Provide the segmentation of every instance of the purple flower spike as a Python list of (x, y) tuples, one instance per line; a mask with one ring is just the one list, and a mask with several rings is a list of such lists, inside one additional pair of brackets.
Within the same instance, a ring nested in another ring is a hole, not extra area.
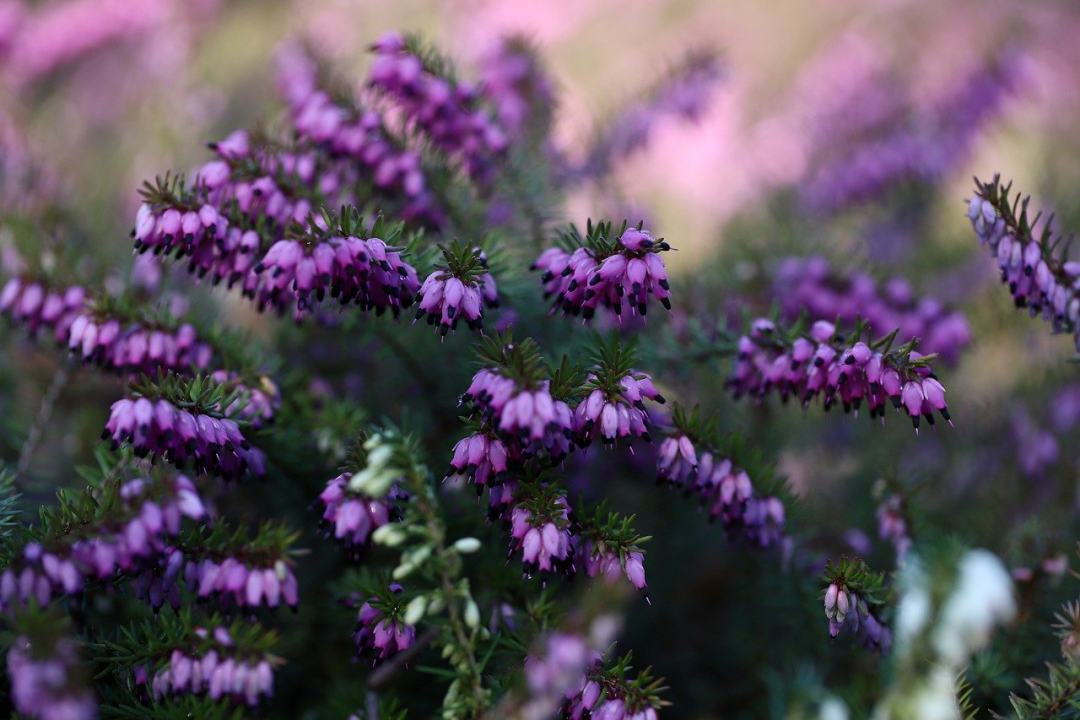
[(41, 331), (50, 332), (58, 344), (67, 344), (71, 325), (85, 307), (85, 291), (80, 287), (50, 289), (44, 283), (22, 277), (11, 277), (0, 291), (0, 313), (7, 315), (14, 323), (24, 326), (32, 336)]
[(93, 720), (97, 715), (97, 709), (92, 693), (74, 680), (73, 673), (78, 664), (78, 653), (75, 644), (67, 638), (59, 638), (49, 650), (37, 647), (26, 636), (19, 636), (14, 639), (7, 655), (7, 665), (11, 686), (11, 696), (15, 708), (21, 715), (42, 720)]

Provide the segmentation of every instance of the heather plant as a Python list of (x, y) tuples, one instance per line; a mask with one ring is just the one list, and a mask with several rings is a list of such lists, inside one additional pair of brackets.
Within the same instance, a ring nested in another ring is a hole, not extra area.
[[(108, 237), (97, 238), (63, 194), (35, 179), (29, 154), (0, 179), (1, 314), (6, 318), (0, 396), (12, 403), (0, 439), (0, 633), (12, 716), (47, 719), (241, 717), (654, 720), (661, 717), (875, 718), (1072, 717), (1080, 698), (1080, 622), (1067, 557), (1074, 540), (1075, 439), (1080, 403), (1067, 362), (1023, 386), (1024, 402), (979, 389), (985, 378), (969, 359), (988, 323), (968, 299), (910, 267), (859, 268), (829, 241), (842, 207), (874, 202), (895, 183), (935, 184), (965, 157), (1021, 76), (1011, 47), (961, 78), (945, 97), (916, 112), (890, 106), (867, 128), (823, 134), (812, 179), (771, 198), (786, 220), (748, 212), (729, 231), (756, 241), (692, 252), (694, 241), (641, 214), (619, 215), (618, 167), (647, 148), (663, 121), (699, 122), (729, 69), (714, 51), (695, 50), (609, 116), (582, 149), (568, 146), (554, 127), (559, 90), (536, 45), (508, 36), (474, 66), (459, 64), (416, 35), (389, 33), (369, 40), (367, 65), (357, 75), (309, 38), (281, 44), (274, 63), (277, 108), (249, 127), (224, 129), (201, 150), (125, 193), (138, 199)], [(1061, 237), (999, 178), (977, 184), (966, 214), (981, 244), (990, 248), (1015, 303), (1080, 342), (1080, 268)], [(159, 23), (135, 15), (10, 69), (20, 84)], [(45, 22), (19, 3), (13, 28)], [(582, 187), (596, 212), (573, 214)], [(781, 234), (806, 227), (798, 248)]]

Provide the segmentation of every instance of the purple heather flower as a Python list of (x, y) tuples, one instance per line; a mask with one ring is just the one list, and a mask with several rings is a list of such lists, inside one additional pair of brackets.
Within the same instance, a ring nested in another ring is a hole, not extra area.
[(198, 598), (214, 598), (223, 605), (241, 608), (253, 608), (264, 606), (274, 609), (283, 603), (294, 609), (298, 606), (298, 584), (290, 564), (282, 559), (275, 560), (263, 557), (248, 559), (242, 554), (213, 559), (205, 558), (200, 560), (188, 559), (183, 567), (183, 574), (186, 585), (195, 590)]
[(32, 336), (43, 330), (51, 332), (57, 343), (67, 344), (69, 330), (75, 319), (84, 309), (86, 294), (81, 287), (74, 286), (65, 290), (48, 288), (44, 283), (23, 277), (11, 277), (0, 292), (0, 312), (9, 316), (15, 323), (25, 326)]
[(494, 105), (500, 124), (512, 138), (519, 136), (536, 116), (549, 110), (554, 104), (554, 89), (551, 80), (544, 72), (537, 57), (523, 41), (513, 38), (501, 40), (495, 49), (483, 59), (481, 93)]
[(399, 250), (389, 246), (380, 238), (334, 237), (312, 245), (289, 239), (281, 240), (274, 244), (252, 269), (260, 279), (258, 290), (247, 294), (255, 298), (260, 310), (270, 306), (282, 313), (295, 303), (298, 310), (305, 310), (328, 295), (344, 305), (355, 303), (365, 310), (374, 310), (380, 314), (388, 309), (396, 315), (401, 308), (410, 306), (419, 285), (415, 269), (403, 260)]
[(921, 354), (911, 350), (906, 360), (873, 350), (865, 342), (842, 343), (835, 336), (835, 326), (827, 321), (815, 321), (808, 334), (789, 343), (777, 343), (773, 322), (761, 318), (753, 324), (751, 334), (740, 337), (734, 371), (727, 384), (737, 398), (747, 394), (761, 400), (773, 391), (786, 401), (790, 397), (797, 397), (805, 406), (820, 395), (827, 411), (838, 399), (846, 411), (858, 410), (864, 400), (869, 404), (871, 418), (880, 416), (884, 422), (885, 402), (890, 399), (897, 409), (903, 408), (910, 417), (917, 433), (922, 417), (933, 426), (935, 410), (952, 425), (947, 407), (944, 388), (925, 365), (908, 365), (922, 358)]
[(463, 279), (455, 276), (447, 270), (439, 269), (431, 273), (424, 281), (420, 288), (416, 298), (418, 308), (414, 321), (422, 318), (427, 315), (429, 324), (436, 325), (439, 333), (444, 336), (451, 330), (455, 330), (460, 320), (464, 320), (472, 330), (482, 330), (484, 297), (482, 293), (483, 287), (480, 279)]
[(605, 307), (621, 318), (625, 304), (632, 315), (646, 316), (650, 298), (658, 300), (670, 310), (670, 293), (666, 270), (659, 253), (671, 249), (665, 241), (655, 239), (646, 231), (631, 227), (625, 230), (611, 254), (599, 258), (591, 248), (580, 247), (569, 253), (561, 248), (551, 248), (544, 251), (532, 265), (532, 269), (543, 271), (541, 278), (546, 298), (553, 298), (552, 311), (562, 310), (566, 315), (580, 315), (587, 320), (593, 317), (598, 307)]
[(370, 176), (377, 191), (403, 200), (402, 217), (438, 226), (444, 223), (443, 214), (436, 206), (429, 190), (418, 152), (401, 147), (391, 138), (380, 115), (372, 110), (365, 110), (355, 105), (340, 105), (318, 85), (318, 64), (303, 48), (295, 44), (288, 44), (278, 52), (278, 84), (291, 112), (294, 127), (298, 135), (329, 151), (333, 157), (360, 163)]
[(139, 457), (165, 458), (178, 466), (191, 459), (198, 471), (217, 474), (227, 479), (236, 479), (248, 473), (258, 476), (265, 472), (264, 461), (261, 451), (251, 447), (240, 431), (236, 422), (228, 418), (216, 418), (177, 407), (165, 399), (152, 400), (140, 397), (134, 399), (124, 398), (114, 403), (103, 436), (112, 440), (114, 447), (128, 441)]
[(912, 543), (904, 510), (904, 501), (902, 496), (898, 494), (889, 494), (880, 502), (876, 511), (879, 537), (892, 543), (896, 551), (898, 563), (903, 561), (911, 547)]
[(105, 519), (98, 525), (82, 528), (78, 537), (64, 537), (56, 544), (46, 548), (36, 542), (27, 543), (21, 554), (0, 576), (0, 609), (7, 610), (33, 600), (44, 606), (54, 597), (77, 594), (83, 590), (88, 577), (109, 581), (119, 572), (131, 572), (152, 561), (164, 552), (169, 538), (178, 535), (183, 517), (201, 521), (207, 515), (204, 505), (191, 481), (182, 474), (153, 484), (141, 478), (128, 481), (120, 489), (121, 507), (117, 509), (118, 516)]
[(658, 479), (677, 486), (686, 486), (697, 471), (698, 459), (695, 446), (691, 438), (684, 434), (679, 433), (665, 438), (659, 446), (657, 471)]
[(280, 389), (268, 376), (261, 377), (258, 386), (250, 386), (240, 383), (237, 374), (227, 370), (216, 370), (210, 374), (210, 379), (220, 384), (227, 384), (240, 391), (240, 397), (231, 405), (225, 409), (225, 414), (241, 418), (255, 428), (259, 428), (273, 421), (274, 416), (281, 403)]
[[(356, 628), (353, 638), (357, 654), (363, 656), (371, 656), (377, 663), (411, 647), (415, 641), (415, 626), (406, 624), (394, 617), (389, 617), (372, 605), (373, 600), (362, 604), (358, 612)], [(395, 583), (389, 587), (393, 593), (398, 594), (403, 590), (399, 584)]]
[(511, 554), (520, 550), (526, 573), (549, 573), (557, 571), (569, 574), (574, 573), (573, 550), (573, 538), (569, 530), (569, 515), (570, 509), (565, 497), (559, 497), (556, 502), (558, 508), (556, 516), (546, 519), (537, 517), (533, 512), (522, 506), (515, 507), (511, 513)]
[(477, 92), (472, 86), (440, 77), (424, 67), (423, 60), (409, 50), (400, 35), (390, 33), (372, 45), (376, 56), (369, 74), (369, 85), (399, 105), (405, 124), (422, 132), (439, 148), (450, 155), (459, 158), (471, 178), (485, 184), (491, 180), (495, 160), (508, 146), (506, 134), (496, 121), (477, 107)]
[(345, 473), (330, 480), (318, 499), (324, 507), (322, 519), (335, 538), (354, 548), (364, 547), (368, 544), (371, 534), (378, 528), (388, 523), (393, 513), (392, 497), (372, 499), (349, 489), (348, 484), (351, 474)]
[(624, 576), (637, 589), (647, 592), (644, 564), (644, 553), (635, 549), (622, 555), (608, 548), (600, 552), (591, 542), (587, 542), (582, 546), (581, 554), (586, 572), (589, 577), (601, 576), (610, 582), (616, 582)]
[(208, 368), (214, 351), (210, 345), (198, 340), (194, 327), (186, 323), (180, 325), (174, 330), (144, 327), (138, 324), (126, 325), (115, 319), (98, 317), (93, 311), (84, 311), (76, 316), (71, 324), (67, 343), (70, 350), (85, 362), (98, 364), (107, 369), (125, 373), (139, 373), (154, 374), (160, 369), (175, 371)]
[(956, 362), (959, 354), (971, 341), (971, 332), (965, 316), (957, 311), (949, 311), (936, 299), (929, 297), (916, 300), (909, 284), (901, 278), (893, 278), (880, 288), (870, 276), (862, 274), (843, 275), (832, 271), (827, 260), (819, 256), (805, 258), (789, 257), (780, 262), (775, 273), (773, 295), (779, 302), (784, 316), (792, 322), (805, 312), (810, 320), (838, 321), (850, 325), (861, 319), (878, 331), (898, 330), (898, 340), (902, 342), (919, 337), (922, 350), (935, 353), (950, 362)]
[(878, 649), (881, 653), (887, 653), (891, 643), (891, 633), (870, 610), (865, 601), (856, 593), (847, 588), (841, 583), (834, 582), (827, 587), (824, 597), (825, 614), (828, 620), (830, 636), (834, 638), (846, 627), (859, 636), (865, 646)]
[(135, 669), (136, 683), (149, 683), (153, 696), (158, 699), (177, 694), (205, 695), (214, 700), (229, 698), (255, 706), (262, 700), (273, 696), (273, 668), (269, 657), (249, 657), (239, 654), (227, 629), (223, 627), (216, 627), (211, 635), (205, 628), (196, 628), (195, 632), (203, 638), (214, 637), (214, 646), (198, 655), (186, 647), (175, 648), (169, 654), (167, 662), (150, 677), (143, 666)]
[(447, 475), (466, 475), (475, 483), (478, 491), (489, 484), (498, 484), (504, 479), (500, 476), (506, 472), (510, 458), (507, 447), (499, 438), (484, 432), (477, 432), (456, 442), (450, 464), (451, 468)]
[[(574, 412), (574, 428), (579, 445), (586, 446), (595, 439), (608, 446), (619, 442), (628, 443), (637, 438), (649, 441), (650, 437), (647, 429), (648, 417), (643, 401), (646, 398), (662, 403), (664, 399), (658, 392), (647, 373), (631, 372), (621, 378), (618, 393), (612, 394), (597, 386), (579, 404)], [(590, 381), (596, 381), (595, 376), (590, 376)]]
[(1003, 282), (1007, 284), (1017, 307), (1028, 308), (1032, 316), (1040, 315), (1051, 323), (1055, 332), (1068, 332), (1074, 335), (1076, 346), (1080, 351), (1080, 262), (1066, 260), (1055, 256), (1043, 240), (1034, 238), (1028, 227), (1020, 228), (1014, 218), (1006, 219), (1000, 214), (991, 197), (1000, 194), (1002, 202), (1008, 203), (1007, 188), (1001, 188), (996, 177), (992, 183), (979, 185), (978, 193), (969, 201), (968, 217), (981, 244), (987, 245), (997, 261)]
[(519, 387), (517, 383), (496, 369), (488, 368), (476, 372), (468, 389), (462, 396), (461, 402), (479, 410), (506, 443), (509, 457), (545, 450), (554, 460), (561, 460), (571, 449), (572, 412), (566, 402), (553, 398), (546, 380), (533, 389)]
[(97, 709), (92, 693), (74, 680), (72, 672), (78, 664), (78, 653), (74, 642), (66, 638), (57, 639), (52, 647), (47, 649), (35, 647), (32, 641), (25, 636), (16, 636), (7, 654), (8, 673), (11, 685), (11, 695), (15, 710), (22, 715), (39, 720), (93, 720), (97, 715)]
[(539, 652), (526, 656), (524, 663), (524, 673), (531, 700), (528, 707), (536, 711), (527, 717), (553, 717), (567, 695), (574, 692), (581, 684), (588, 667), (601, 658), (600, 654), (590, 647), (585, 638), (579, 634), (566, 632), (553, 632), (543, 637), (539, 645)]

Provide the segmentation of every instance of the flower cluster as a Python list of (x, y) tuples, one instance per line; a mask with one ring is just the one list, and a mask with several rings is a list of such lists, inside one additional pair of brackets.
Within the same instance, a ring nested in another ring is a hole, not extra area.
[[(495, 338), (481, 348), (481, 358), (492, 365), (477, 372), (460, 400), (461, 405), (478, 414), (488, 428), (488, 435), (500, 441), (497, 445), (489, 441), (482, 448), (479, 441), (468, 439), (470, 456), (483, 450), (495, 453), (487, 459), (493, 466), (504, 466), (503, 454), (508, 462), (546, 452), (553, 461), (558, 462), (572, 450), (573, 415), (569, 404), (552, 393), (552, 382), (543, 369), (538, 349), (530, 339), (517, 344), (508, 338)], [(460, 469), (472, 466), (466, 456), (454, 462), (466, 462)], [(481, 465), (484, 458), (477, 454), (476, 459)], [(480, 476), (486, 481), (490, 476), (490, 472)]]
[(14, 639), (7, 653), (7, 666), (14, 708), (20, 714), (40, 720), (91, 720), (97, 716), (97, 709), (92, 694), (82, 685), (73, 681), (73, 670), (78, 664), (77, 646), (68, 638), (57, 638), (49, 648), (40, 648), (27, 637), (19, 635)]
[(399, 197), (405, 202), (400, 215), (406, 219), (416, 219), (438, 227), (444, 221), (428, 188), (419, 153), (399, 146), (386, 130), (381, 116), (376, 111), (340, 102), (319, 85), (319, 65), (304, 48), (290, 43), (278, 53), (278, 84), (290, 110), (293, 126), (300, 137), (325, 149), (334, 157), (360, 162), (370, 176), (375, 189), (391, 197)]
[(160, 369), (175, 371), (201, 370), (209, 367), (214, 350), (209, 344), (199, 340), (193, 326), (187, 323), (180, 324), (175, 329), (164, 327), (148, 327), (138, 323), (126, 324), (115, 318), (103, 317), (91, 310), (86, 310), (76, 316), (71, 324), (67, 342), (69, 349), (87, 363), (94, 363), (108, 369), (124, 373), (153, 373)]
[(565, 314), (591, 319), (599, 307), (606, 307), (620, 319), (625, 306), (633, 315), (646, 316), (650, 299), (658, 300), (665, 308), (670, 309), (670, 288), (664, 263), (658, 253), (672, 249), (666, 241), (654, 238), (640, 227), (624, 227), (615, 239), (610, 222), (594, 225), (589, 221), (584, 239), (573, 225), (562, 237), (564, 246), (546, 249), (532, 265), (532, 269), (542, 271), (541, 279), (545, 298), (552, 299), (552, 312), (560, 310)]
[[(697, 423), (696, 415), (686, 416), (680, 407), (676, 406), (674, 416), (676, 427), (675, 432), (660, 443), (657, 460), (657, 477), (658, 481), (697, 495), (712, 519), (719, 519), (730, 536), (743, 539), (755, 545), (766, 547), (774, 545), (782, 538), (785, 519), (784, 505), (778, 497), (763, 495), (756, 491), (748, 472), (737, 465), (735, 461), (714, 450), (698, 451), (698, 447), (684, 426)], [(698, 434), (706, 435), (706, 431), (699, 429)]]
[(536, 497), (513, 508), (510, 515), (511, 533), (511, 554), (520, 551), (526, 574), (560, 572), (572, 575), (575, 570), (573, 549), (574, 539), (570, 532), (570, 507), (564, 496), (550, 497), (550, 493), (541, 493)]
[(290, 565), (282, 559), (265, 559), (238, 554), (214, 559), (188, 560), (185, 570), (185, 579), (189, 587), (194, 587), (199, 598), (214, 598), (226, 605), (230, 604), (240, 608), (255, 608), (264, 605), (275, 609), (281, 602), (295, 609), (298, 604), (298, 583)]
[(349, 489), (350, 473), (344, 473), (330, 480), (318, 499), (324, 507), (321, 518), (334, 538), (353, 548), (360, 548), (367, 545), (372, 533), (389, 522), (393, 513), (392, 498), (388, 497), (374, 499)]
[(239, 653), (227, 628), (218, 625), (212, 632), (200, 627), (194, 630), (201, 649), (195, 652), (187, 648), (175, 648), (169, 654), (166, 662), (149, 676), (146, 667), (140, 666), (135, 669), (136, 680), (143, 683), (148, 682), (154, 697), (159, 699), (176, 694), (206, 695), (213, 700), (229, 698), (255, 706), (263, 699), (273, 696), (273, 669), (270, 660), (264, 656), (247, 657)]
[(827, 411), (839, 400), (846, 411), (858, 411), (865, 399), (872, 417), (884, 417), (886, 400), (890, 400), (898, 410), (902, 407), (911, 419), (917, 433), (922, 417), (933, 426), (935, 410), (951, 424), (943, 386), (933, 375), (927, 358), (913, 350), (913, 340), (896, 349), (890, 349), (894, 335), (871, 344), (839, 335), (835, 326), (827, 321), (816, 321), (806, 334), (785, 332), (769, 319), (758, 319), (753, 322), (750, 333), (739, 338), (734, 372), (726, 383), (736, 397), (747, 395), (760, 400), (775, 392), (785, 401), (794, 396), (805, 406), (820, 396)]
[(1036, 222), (1028, 221), (1028, 197), (1019, 206), (1019, 215), (1016, 203), (1010, 203), (1011, 184), (1003, 186), (996, 175), (990, 183), (977, 182), (976, 193), (969, 202), (968, 217), (981, 244), (987, 245), (996, 258), (1003, 282), (1007, 284), (1017, 308), (1028, 308), (1032, 316), (1040, 315), (1051, 323), (1055, 332), (1068, 332), (1074, 335), (1076, 347), (1080, 352), (1080, 262), (1070, 261), (1055, 251), (1060, 239), (1053, 239), (1049, 221), (1044, 223), (1038, 238), (1034, 236)]
[(590, 375), (589, 385), (592, 389), (583, 401), (575, 408), (573, 419), (577, 442), (584, 447), (596, 440), (608, 446), (618, 443), (629, 443), (636, 439), (651, 440), (647, 429), (648, 415), (642, 400), (649, 399), (663, 404), (664, 399), (654, 386), (649, 375), (639, 372), (626, 372), (612, 384), (609, 372), (604, 372), (608, 377), (602, 378), (596, 374)]
[(835, 638), (846, 627), (850, 627), (852, 632), (859, 635), (866, 646), (879, 649), (883, 652), (887, 652), (891, 641), (891, 632), (875, 616), (870, 610), (865, 600), (856, 593), (848, 589), (841, 583), (833, 582), (828, 585), (824, 597), (825, 614), (829, 622), (829, 635)]
[(173, 464), (181, 465), (190, 459), (198, 471), (212, 473), (228, 479), (240, 478), (247, 473), (260, 476), (265, 472), (262, 452), (251, 447), (234, 420), (203, 413), (197, 413), (178, 407), (168, 400), (161, 398), (153, 401), (145, 397), (119, 399), (112, 406), (103, 437), (111, 439), (114, 446), (129, 442), (139, 457), (164, 458)]
[(486, 432), (477, 432), (460, 440), (455, 444), (450, 465), (451, 469), (446, 476), (465, 475), (476, 485), (478, 491), (489, 484), (499, 484), (502, 480), (501, 475), (506, 472), (510, 459), (506, 445), (494, 434)]
[(400, 604), (397, 599), (404, 590), (400, 584), (394, 583), (389, 586), (389, 593), (370, 598), (362, 604), (358, 612), (356, 628), (353, 638), (357, 654), (363, 656), (370, 656), (377, 662), (388, 658), (411, 647), (415, 640), (415, 627), (402, 621)]
[(572, 720), (591, 718), (599, 720), (658, 720), (658, 709), (663, 703), (658, 696), (661, 681), (652, 677), (649, 669), (643, 670), (632, 682), (625, 677), (630, 668), (628, 655), (610, 668), (605, 668), (601, 660), (594, 661), (576, 686), (567, 692), (562, 711), (562, 717)]
[(66, 344), (68, 340), (68, 333), (74, 321), (84, 309), (86, 294), (82, 287), (73, 286), (64, 290), (48, 288), (44, 283), (23, 277), (11, 277), (0, 292), (0, 313), (8, 315), (15, 322), (25, 327), (33, 335), (42, 330), (52, 333), (57, 343)]
[(953, 363), (971, 340), (971, 330), (962, 312), (947, 310), (941, 302), (931, 297), (916, 299), (908, 282), (900, 277), (891, 278), (881, 289), (869, 275), (861, 273), (846, 275), (833, 271), (825, 257), (815, 256), (806, 258), (790, 257), (781, 260), (774, 275), (773, 295), (778, 301), (786, 319), (793, 321), (805, 312), (811, 321), (822, 320), (853, 324), (861, 319), (876, 330), (898, 330), (897, 337), (904, 341), (918, 337), (921, 348)]
[(260, 376), (256, 385), (245, 384), (237, 373), (226, 370), (216, 370), (209, 374), (210, 380), (220, 385), (232, 388), (237, 391), (237, 398), (224, 409), (224, 415), (240, 418), (254, 428), (259, 428), (272, 422), (281, 402), (281, 393), (275, 382), (267, 376)]
[(254, 266), (253, 271), (259, 278), (258, 290), (248, 293), (255, 299), (260, 310), (270, 306), (282, 313), (295, 304), (297, 311), (310, 310), (314, 300), (321, 300), (328, 295), (336, 299), (343, 305), (354, 303), (364, 310), (373, 310), (380, 314), (389, 309), (395, 316), (403, 308), (411, 305), (418, 283), (415, 269), (403, 260), (400, 249), (390, 246), (380, 238), (337, 237), (333, 236), (321, 241), (304, 242), (292, 239), (277, 241)]
[(601, 576), (610, 582), (614, 582), (624, 576), (638, 590), (647, 591), (647, 585), (644, 566), (644, 554), (639, 550), (634, 550), (624, 553), (620, 553), (606, 546), (602, 549), (594, 543), (587, 541), (581, 545), (581, 551), (582, 563), (589, 577)]
[(153, 482), (139, 477), (119, 486), (115, 504), (106, 506), (107, 514), (98, 520), (90, 519), (82, 526), (78, 535), (65, 535), (44, 546), (38, 542), (27, 543), (20, 556), (0, 576), (0, 609), (6, 610), (27, 604), (31, 599), (43, 607), (54, 597), (82, 592), (88, 578), (107, 580), (114, 578), (118, 572), (130, 572), (163, 553), (169, 538), (179, 534), (182, 518), (201, 520), (207, 515), (203, 503), (191, 481), (183, 475)]
[(493, 119), (476, 107), (478, 97), (475, 88), (443, 76), (421, 58), (403, 37), (391, 32), (379, 39), (373, 46), (376, 56), (369, 75), (369, 85), (394, 100), (400, 108), (408, 125), (422, 132), (438, 147), (449, 155), (460, 158), (468, 175), (479, 182), (489, 182), (493, 171), (493, 160), (507, 148), (507, 139), (504, 131)]
[(445, 336), (450, 330), (456, 330), (458, 323), (463, 320), (472, 330), (483, 330), (483, 305), (496, 306), (498, 302), (498, 293), (493, 276), (487, 271), (487, 260), (481, 249), (456, 244), (442, 249), (446, 264), (432, 272), (421, 285), (416, 299), (418, 306), (415, 321), (427, 316), (428, 324), (437, 326), (440, 335)]

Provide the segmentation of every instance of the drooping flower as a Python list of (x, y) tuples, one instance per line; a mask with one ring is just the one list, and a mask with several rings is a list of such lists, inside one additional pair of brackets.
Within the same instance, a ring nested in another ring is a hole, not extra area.
[(75, 676), (79, 660), (77, 647), (73, 641), (65, 637), (55, 638), (50, 647), (42, 648), (25, 635), (18, 635), (7, 652), (7, 665), (13, 703), (18, 713), (39, 720), (92, 720), (98, 715), (93, 695)]
[(865, 646), (875, 648), (884, 653), (888, 651), (891, 641), (891, 632), (871, 611), (865, 600), (839, 582), (833, 582), (827, 586), (824, 597), (825, 614), (829, 622), (829, 634), (835, 638), (846, 627), (860, 637)]
[(617, 443), (629, 443), (636, 439), (651, 440), (647, 425), (648, 417), (643, 400), (648, 399), (663, 403), (664, 399), (656, 389), (648, 375), (640, 372), (628, 372), (622, 375), (613, 383), (611, 374), (602, 369), (600, 374), (590, 374), (589, 383), (592, 389), (574, 411), (574, 427), (578, 443), (586, 446), (596, 439), (607, 446)]
[(1056, 251), (1058, 244), (1053, 238), (1049, 222), (1043, 223), (1038, 238), (1034, 236), (1036, 222), (1028, 221), (1027, 198), (1019, 206), (1010, 200), (1011, 185), (1003, 185), (997, 175), (989, 184), (976, 181), (976, 193), (969, 202), (968, 217), (981, 244), (987, 245), (997, 261), (1002, 280), (1008, 287), (1017, 308), (1027, 308), (1032, 316), (1041, 316), (1052, 325), (1053, 331), (1073, 333), (1076, 346), (1080, 353), (1080, 262), (1068, 260), (1065, 255)]
[(25, 327), (32, 336), (41, 331), (50, 332), (57, 343), (67, 344), (69, 330), (75, 319), (84, 308), (86, 294), (82, 287), (74, 286), (65, 289), (48, 287), (45, 283), (24, 277), (11, 277), (0, 291), (0, 312), (9, 316), (12, 321)]
[(154, 400), (144, 397), (120, 399), (113, 404), (103, 437), (111, 440), (115, 447), (128, 442), (139, 457), (163, 458), (178, 466), (191, 461), (198, 471), (216, 474), (228, 479), (238, 478), (249, 472), (260, 476), (265, 470), (261, 451), (252, 447), (244, 437), (235, 421), (229, 418), (194, 412), (178, 407), (164, 397)]
[(943, 386), (932, 373), (929, 362), (908, 343), (896, 349), (890, 349), (891, 338), (870, 345), (861, 340), (841, 337), (832, 322), (816, 321), (808, 333), (790, 335), (765, 318), (753, 321), (750, 334), (739, 337), (734, 371), (727, 383), (736, 398), (747, 395), (760, 400), (775, 392), (784, 401), (795, 396), (805, 407), (820, 396), (827, 411), (839, 400), (845, 411), (858, 411), (864, 401), (869, 405), (870, 417), (884, 417), (886, 401), (891, 401), (896, 409), (904, 408), (917, 431), (923, 417), (933, 426), (935, 411), (951, 424)]
[(53, 598), (81, 593), (90, 580), (110, 581), (120, 573), (133, 573), (166, 552), (168, 541), (179, 533), (182, 519), (202, 520), (207, 512), (191, 480), (181, 475), (154, 481), (138, 478), (126, 482), (119, 488), (119, 500), (103, 517), (74, 524), (71, 532), (42, 544), (36, 541), (27, 543), (20, 554), (0, 575), (0, 611), (24, 606), (32, 600), (42, 607)]
[(67, 344), (69, 349), (84, 362), (97, 364), (107, 369), (125, 373), (155, 374), (159, 370), (182, 371), (207, 369), (211, 361), (214, 351), (209, 344), (199, 340), (193, 325), (182, 323), (173, 328), (165, 326), (150, 327), (138, 322), (127, 322), (89, 308), (77, 315), (71, 323)]
[(393, 498), (389, 496), (378, 499), (371, 498), (349, 489), (350, 473), (344, 473), (330, 480), (318, 499), (323, 504), (322, 520), (327, 524), (327, 533), (355, 549), (361, 548), (367, 545), (373, 532), (378, 528), (388, 523), (393, 515)]
[(451, 246), (442, 248), (445, 263), (431, 273), (419, 288), (416, 299), (418, 307), (414, 321), (427, 316), (428, 323), (437, 327), (439, 333), (443, 336), (456, 329), (459, 322), (464, 321), (470, 329), (483, 331), (483, 306), (497, 306), (498, 295), (494, 280), (487, 268), (487, 260), (481, 249), (456, 243)]
[(921, 349), (937, 354), (948, 362), (955, 362), (959, 354), (971, 341), (971, 332), (965, 317), (961, 312), (947, 310), (941, 302), (931, 297), (916, 298), (908, 282), (900, 277), (891, 278), (881, 289), (870, 276), (862, 273), (844, 274), (834, 271), (824, 257), (817, 256), (808, 258), (789, 257), (781, 260), (774, 275), (773, 296), (778, 300), (786, 320), (795, 321), (804, 312), (810, 321), (822, 320), (852, 325), (861, 319), (877, 332), (897, 329), (897, 338), (901, 343), (919, 337)]
[(510, 513), (511, 541), (510, 553), (520, 552), (526, 573), (530, 574), (538, 572), (546, 574), (557, 572), (572, 574), (575, 570), (573, 559), (573, 540), (570, 530), (570, 508), (564, 496), (550, 496), (546, 492), (529, 502), (517, 505)]
[(450, 465), (451, 469), (447, 477), (455, 474), (467, 476), (476, 486), (478, 491), (490, 484), (497, 484), (503, 481), (502, 475), (506, 472), (510, 458), (506, 445), (498, 437), (486, 432), (477, 432), (460, 440), (455, 445)]
[(179, 694), (205, 695), (214, 701), (227, 698), (253, 706), (273, 696), (273, 659), (265, 654), (254, 654), (249, 650), (237, 647), (228, 629), (220, 625), (211, 631), (200, 626), (194, 629), (195, 636), (182, 646), (172, 649), (163, 665), (149, 673), (143, 668), (137, 668), (135, 674), (136, 680), (148, 683), (154, 697), (158, 699)]
[(368, 85), (392, 99), (400, 109), (407, 125), (425, 134), (433, 144), (449, 155), (460, 159), (468, 175), (476, 181), (485, 184), (491, 180), (495, 160), (508, 147), (505, 133), (496, 121), (477, 106), (477, 90), (471, 85), (457, 81), (426, 64), (405, 39), (395, 33), (389, 33), (372, 45), (376, 56), (369, 74)]
[(543, 271), (541, 277), (545, 298), (552, 299), (552, 311), (591, 319), (599, 307), (606, 308), (621, 318), (624, 309), (628, 309), (631, 315), (645, 316), (651, 299), (659, 300), (666, 309), (670, 309), (670, 288), (665, 267), (659, 253), (672, 249), (666, 241), (654, 238), (640, 227), (623, 227), (616, 239), (610, 222), (594, 225), (589, 221), (584, 238), (573, 225), (562, 236), (564, 247), (551, 248), (542, 252), (531, 269)]
[(371, 657), (376, 663), (410, 648), (416, 640), (415, 626), (408, 624), (402, 619), (404, 610), (399, 601), (403, 589), (400, 584), (394, 583), (389, 586), (389, 593), (363, 601), (358, 612), (356, 628), (353, 637), (357, 655)]
[(290, 564), (283, 559), (269, 556), (259, 557), (260, 553), (241, 553), (197, 560), (188, 559), (184, 571), (185, 581), (200, 599), (213, 598), (223, 605), (244, 608), (268, 607), (275, 608), (283, 604), (295, 609), (298, 604), (298, 583)]

